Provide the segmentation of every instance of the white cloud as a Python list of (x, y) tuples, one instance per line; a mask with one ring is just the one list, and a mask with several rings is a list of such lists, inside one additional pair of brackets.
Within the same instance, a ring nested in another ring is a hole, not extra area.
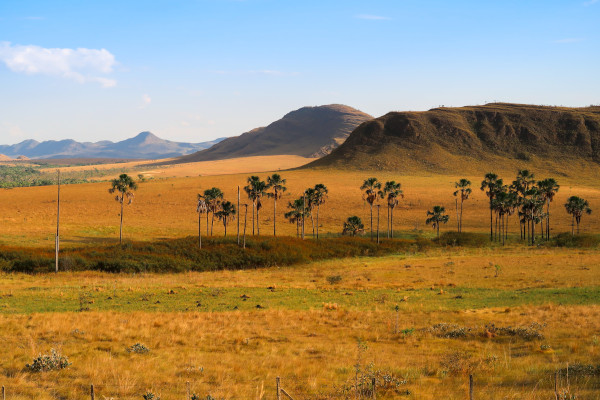
[(138, 107), (141, 109), (146, 108), (152, 101), (151, 97), (147, 94), (143, 94), (142, 97), (142, 102), (140, 106)]
[(366, 14), (361, 14), (356, 16), (356, 18), (360, 19), (369, 20), (391, 20), (391, 18), (383, 16), (374, 15)]
[(42, 75), (59, 77), (74, 80), (80, 83), (95, 82), (104, 87), (112, 87), (116, 85), (116, 81), (101, 75), (111, 74), (116, 63), (114, 55), (105, 49), (95, 49), (79, 48), (75, 49), (63, 48), (45, 48), (33, 45), (13, 45), (8, 42), (0, 42), (0, 59), (11, 71), (32, 75)]
[(600, 0), (591, 0), (584, 2), (583, 5), (586, 6), (590, 6), (595, 4), (599, 2)]
[(584, 40), (583, 38), (563, 38), (565, 39), (561, 39), (554, 41), (554, 43), (563, 44), (571, 43), (575, 43), (580, 42)]

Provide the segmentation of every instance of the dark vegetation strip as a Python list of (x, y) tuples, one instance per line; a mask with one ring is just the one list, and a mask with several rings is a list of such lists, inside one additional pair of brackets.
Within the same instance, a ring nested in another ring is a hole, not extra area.
[[(434, 240), (418, 237), (406, 239), (382, 240), (380, 244), (366, 238), (354, 237), (327, 237), (317, 241), (310, 239), (305, 240), (289, 237), (260, 237), (247, 239), (246, 250), (237, 245), (236, 237), (204, 239), (202, 249), (198, 248), (196, 238), (192, 237), (152, 242), (136, 242), (126, 243), (121, 246), (112, 244), (65, 249), (60, 254), (60, 269), (70, 271), (92, 270), (116, 273), (137, 273), (141, 272), (168, 273), (188, 271), (237, 270), (290, 265), (328, 259), (363, 256), (381, 256), (393, 254), (411, 254), (434, 248), (442, 248), (455, 246), (480, 248), (498, 246), (489, 242), (486, 234), (458, 233), (449, 232)], [(0, 272), (46, 273), (54, 271), (54, 249), (19, 248), (15, 247), (0, 247)], [(585, 235), (573, 237), (569, 234), (560, 234), (545, 245), (550, 246), (585, 247), (598, 247), (600, 243), (600, 235)]]

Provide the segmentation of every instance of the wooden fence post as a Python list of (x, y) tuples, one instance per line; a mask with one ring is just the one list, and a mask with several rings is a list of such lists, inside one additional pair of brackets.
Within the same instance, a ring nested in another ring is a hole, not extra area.
[(95, 400), (94, 386), (93, 383), (90, 387), (90, 392), (91, 400)]
[(556, 371), (555, 374), (554, 384), (555, 398), (557, 400), (559, 400), (558, 387), (558, 371)]
[(2, 400), (5, 400), (6, 399), (5, 392), (5, 386), (2, 386)]
[(280, 377), (276, 377), (276, 386), (277, 400), (281, 400), (281, 390), (280, 381)]
[(473, 374), (469, 375), (469, 399), (472, 400), (474, 399), (474, 385)]
[(376, 379), (374, 376), (372, 379), (372, 398), (375, 399), (376, 399)]

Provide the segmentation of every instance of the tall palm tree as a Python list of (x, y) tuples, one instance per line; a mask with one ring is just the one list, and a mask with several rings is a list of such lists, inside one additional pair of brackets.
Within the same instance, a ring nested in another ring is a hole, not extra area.
[(481, 184), (481, 190), (486, 191), (486, 195), (488, 196), (490, 204), (490, 241), (493, 241), (494, 236), (493, 227), (493, 206), (492, 202), (498, 192), (503, 185), (503, 181), (494, 173), (487, 173), (484, 177), (484, 179)]
[(441, 206), (434, 206), (432, 211), (428, 210), (427, 213), (428, 218), (426, 220), (426, 225), (432, 224), (432, 227), (437, 230), (437, 238), (439, 238), (439, 228), (441, 223), (447, 223), (449, 220), (449, 215), (444, 214), (445, 212), (445, 207)]
[(364, 231), (364, 225), (361, 220), (358, 216), (352, 216), (347, 219), (347, 221), (343, 223), (343, 229), (342, 234), (346, 235), (347, 234), (351, 234), (349, 235), (354, 236)]
[[(247, 193), (248, 197), (252, 202), (253, 206), (253, 213), (252, 217), (253, 221), (253, 236), (255, 233), (255, 224), (256, 226), (256, 232), (259, 236), (260, 234), (258, 219), (259, 215), (259, 211), (262, 206), (261, 200), (264, 195), (266, 195), (266, 191), (268, 187), (266, 182), (260, 180), (259, 176), (252, 176), (247, 179), (248, 185), (244, 187), (245, 192)], [(256, 214), (256, 220), (255, 217), (255, 212)]]
[(210, 235), (212, 235), (213, 231), (214, 222), (215, 214), (219, 209), (224, 196), (223, 192), (218, 187), (214, 187), (204, 191), (204, 199), (206, 203), (208, 208), (207, 217), (207, 235), (209, 234), (208, 232), (209, 228), (208, 223), (208, 217), (209, 211), (212, 215), (210, 226)]
[(458, 214), (458, 233), (462, 232), (463, 203), (468, 199), (472, 192), (471, 186), (471, 182), (467, 179), (463, 178), (456, 182), (455, 183), (455, 187), (457, 190), (453, 193), (455, 197), (460, 195), (460, 210)]
[(515, 181), (513, 181), (512, 186), (513, 190), (518, 194), (518, 205), (520, 208), (519, 214), (521, 215), (521, 235), (522, 239), (527, 239), (527, 235), (529, 235), (531, 228), (531, 220), (527, 217), (526, 212), (523, 208), (529, 191), (535, 184), (535, 175), (528, 170), (519, 170)]
[(267, 178), (267, 186), (272, 189), (272, 192), (268, 192), (267, 195), (268, 197), (273, 198), (274, 202), (273, 221), (273, 233), (276, 237), (276, 220), (277, 200), (281, 198), (283, 194), (287, 189), (284, 185), (286, 184), (286, 180), (281, 178), (280, 174), (274, 174)]
[(393, 211), (395, 207), (399, 204), (399, 197), (403, 198), (404, 196), (403, 192), (401, 188), (401, 183), (397, 183), (394, 181), (387, 181), (384, 185), (382, 193), (383, 193), (383, 197), (387, 199), (388, 215), (388, 237), (393, 237)]
[[(586, 200), (577, 196), (569, 197), (565, 206), (566, 210), (568, 214), (572, 215), (573, 222), (576, 222), (577, 226), (577, 233), (579, 236), (580, 230), (580, 224), (581, 218), (583, 214), (591, 214), (592, 210), (589, 206), (589, 202)], [(574, 235), (574, 223), (572, 223), (572, 235)]]
[(315, 225), (314, 221), (313, 212), (312, 212), (316, 206), (315, 198), (316, 194), (316, 192), (314, 188), (309, 188), (304, 191), (304, 196), (306, 200), (306, 206), (310, 213), (311, 222), (312, 226), (313, 237), (315, 237)]
[(317, 224), (316, 230), (317, 240), (319, 237), (319, 217), (320, 205), (324, 204), (326, 200), (328, 195), (328, 191), (327, 187), (323, 184), (317, 184), (314, 188), (312, 203), (316, 205), (317, 209), (316, 218), (316, 226)]
[(115, 200), (120, 203), (121, 208), (120, 219), (119, 244), (122, 244), (123, 220), (124, 202), (126, 198), (129, 204), (131, 204), (134, 198), (134, 192), (138, 187), (136, 182), (131, 177), (126, 174), (121, 174), (118, 178), (111, 180), (111, 187), (109, 190), (110, 194), (117, 193)]
[(538, 182), (538, 187), (541, 193), (545, 200), (546, 204), (546, 240), (550, 239), (550, 204), (553, 200), (560, 187), (555, 179), (551, 178), (548, 178)]
[(224, 228), (225, 233), (224, 234), (225, 238), (227, 235), (227, 228), (229, 220), (234, 219), (237, 211), (235, 205), (229, 201), (225, 201), (220, 204), (220, 210), (216, 214), (217, 218), (218, 218), (223, 222)]
[(365, 180), (363, 184), (359, 189), (364, 190), (363, 199), (369, 203), (370, 207), (370, 231), (371, 241), (373, 238), (373, 205), (379, 198), (383, 198), (382, 192), (380, 191), (381, 187), (381, 183), (376, 178), (372, 177)]
[(208, 207), (205, 200), (203, 195), (199, 194), (198, 193), (197, 198), (198, 226), (198, 230), (199, 248), (202, 248), (201, 228), (201, 224), (202, 214), (207, 213), (208, 213)]

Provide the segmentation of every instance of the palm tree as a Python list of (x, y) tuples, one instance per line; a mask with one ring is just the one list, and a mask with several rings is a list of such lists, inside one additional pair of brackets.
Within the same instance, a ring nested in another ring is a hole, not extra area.
[(394, 181), (387, 181), (384, 185), (382, 193), (382, 198), (387, 198), (388, 216), (388, 238), (391, 237), (393, 238), (393, 209), (397, 206), (399, 202), (398, 197), (405, 197), (401, 188), (401, 184)]
[(343, 223), (343, 229), (342, 234), (346, 235), (347, 234), (351, 234), (349, 235), (354, 236), (364, 231), (364, 225), (361, 220), (358, 216), (353, 216), (348, 218), (346, 222)]
[(460, 210), (458, 214), (458, 233), (462, 232), (462, 227), (463, 205), (464, 201), (468, 199), (472, 192), (471, 186), (471, 182), (467, 179), (463, 178), (456, 182), (455, 183), (455, 187), (457, 190), (453, 193), (455, 197), (456, 196), (460, 195)]
[(288, 208), (291, 210), (284, 215), (291, 223), (295, 223), (297, 228), (297, 237), (301, 236), (300, 235), (300, 224), (304, 222), (307, 210), (305, 207), (304, 199), (300, 198), (295, 200), (288, 203)]
[(377, 179), (372, 177), (365, 180), (363, 184), (359, 189), (364, 190), (363, 199), (369, 203), (370, 207), (370, 231), (371, 241), (373, 238), (373, 205), (379, 198), (383, 198), (382, 192), (380, 191), (381, 187), (381, 183)]
[(313, 237), (315, 237), (315, 225), (312, 211), (313, 211), (316, 206), (315, 199), (316, 193), (314, 188), (309, 188), (305, 190), (304, 195), (303, 195), (307, 202), (306, 206), (310, 213), (312, 227)]
[(201, 227), (201, 224), (202, 214), (207, 213), (208, 213), (208, 207), (205, 200), (203, 195), (199, 194), (197, 196), (198, 203), (197, 201), (197, 210), (199, 218), (198, 219), (198, 230), (199, 248), (202, 248)]
[(276, 218), (277, 200), (281, 198), (283, 194), (287, 189), (284, 185), (286, 184), (286, 180), (281, 178), (280, 174), (274, 174), (267, 178), (267, 186), (272, 189), (272, 192), (267, 193), (267, 196), (274, 199), (273, 224), (273, 233), (276, 237)]
[(548, 178), (538, 182), (538, 187), (541, 193), (545, 200), (546, 204), (546, 239), (549, 240), (550, 238), (550, 212), (549, 210), (550, 204), (553, 200), (554, 197), (559, 190), (560, 187), (554, 178)]
[(204, 199), (208, 208), (207, 217), (207, 236), (209, 231), (208, 222), (208, 212), (212, 213), (210, 228), (210, 236), (213, 232), (214, 220), (215, 214), (219, 209), (220, 204), (224, 196), (223, 192), (218, 188), (214, 187), (204, 191)]
[(432, 211), (428, 210), (427, 213), (428, 218), (426, 220), (426, 224), (432, 224), (432, 227), (437, 230), (437, 236), (439, 239), (439, 228), (441, 223), (447, 223), (449, 220), (449, 216), (445, 214), (445, 207), (441, 206), (434, 206)]
[[(588, 215), (592, 213), (592, 209), (589, 206), (589, 202), (586, 200), (577, 196), (569, 197), (565, 206), (567, 213), (571, 215), (573, 220), (577, 225), (577, 233), (579, 236), (580, 230), (580, 224), (581, 218), (584, 213)], [(572, 235), (574, 235), (574, 223), (572, 223)]]
[(520, 206), (521, 224), (521, 238), (526, 239), (529, 234), (531, 226), (531, 221), (527, 217), (525, 210), (523, 208), (529, 191), (535, 184), (534, 174), (527, 170), (519, 170), (516, 179), (512, 184), (512, 188), (518, 193), (518, 206)]
[(124, 203), (125, 198), (129, 199), (128, 200), (128, 204), (131, 204), (134, 198), (134, 192), (138, 187), (136, 182), (131, 177), (126, 174), (121, 174), (119, 178), (111, 180), (111, 187), (108, 192), (112, 194), (116, 192), (115, 200), (120, 203), (121, 207), (120, 220), (120, 228), (119, 243), (122, 244), (123, 219)]
[[(252, 217), (253, 221), (253, 236), (255, 233), (255, 224), (256, 226), (256, 232), (259, 236), (260, 233), (258, 221), (259, 211), (262, 206), (261, 199), (266, 193), (268, 187), (266, 183), (260, 180), (259, 176), (252, 176), (247, 179), (248, 185), (244, 187), (249, 199), (252, 201), (253, 207), (253, 213)], [(256, 214), (256, 220), (255, 217), (255, 212)]]
[(484, 177), (484, 179), (481, 184), (481, 190), (486, 191), (487, 189), (486, 195), (488, 196), (490, 204), (490, 241), (493, 241), (494, 236), (493, 227), (493, 206), (492, 202), (499, 190), (503, 185), (503, 181), (494, 173), (487, 173)]
[(225, 238), (227, 235), (227, 229), (228, 223), (230, 219), (234, 219), (236, 214), (236, 208), (234, 204), (229, 201), (225, 201), (221, 203), (221, 208), (216, 214), (217, 218), (218, 218), (223, 222), (225, 234), (224, 232)]
[(319, 217), (320, 205), (324, 204), (327, 198), (328, 192), (327, 187), (323, 184), (317, 184), (314, 188), (312, 203), (317, 205), (316, 224), (317, 225), (316, 229), (317, 241), (319, 237)]

